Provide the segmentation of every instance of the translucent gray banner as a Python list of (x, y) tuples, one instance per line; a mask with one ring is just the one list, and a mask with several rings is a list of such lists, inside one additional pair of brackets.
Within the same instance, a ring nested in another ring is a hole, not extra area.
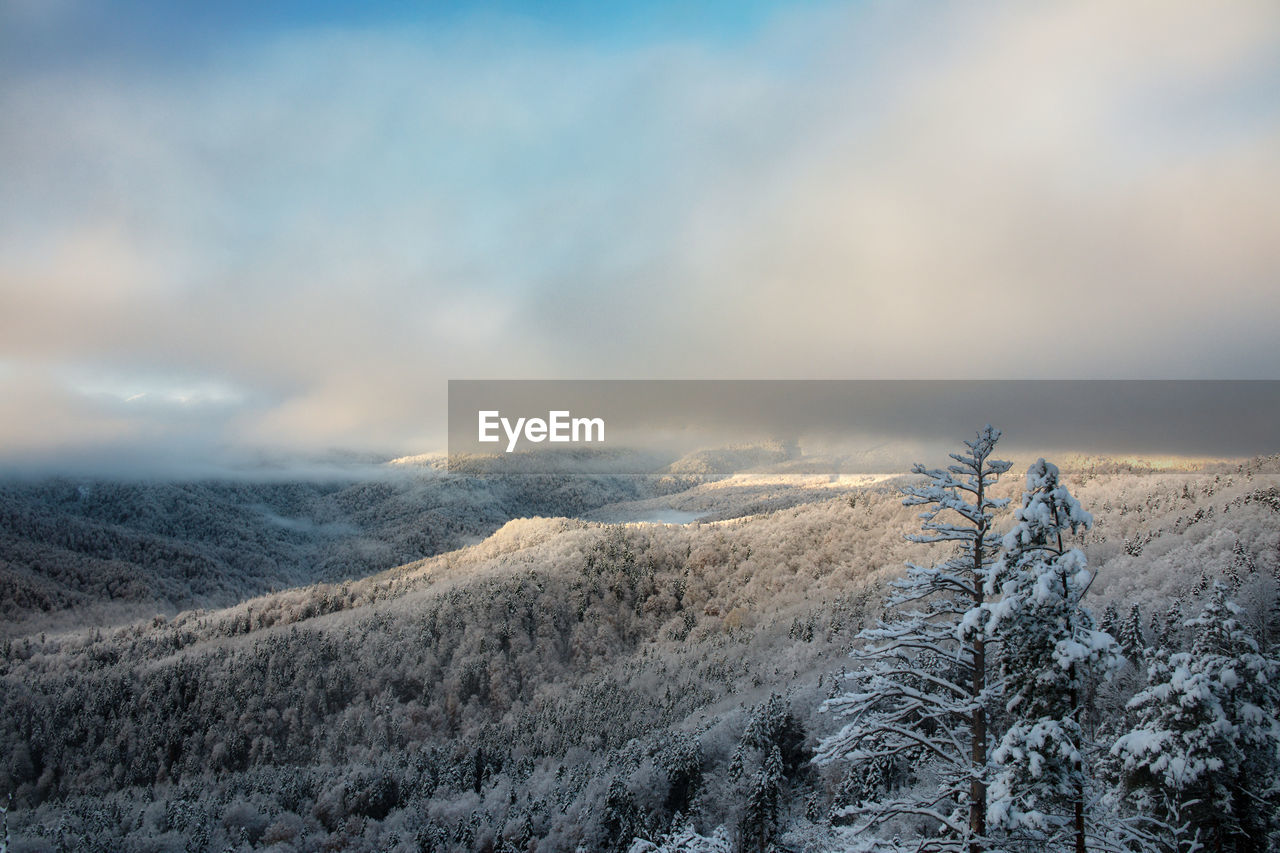
[(570, 472), (648, 473), (663, 463), (692, 452), (754, 447), (772, 448), (791, 461), (809, 459), (816, 474), (825, 466), (866, 469), (901, 463), (906, 454), (940, 448), (953, 449), (988, 422), (1003, 430), (1006, 454), (1081, 453), (1157, 456), (1236, 457), (1280, 452), (1280, 381), (1097, 381), (651, 380), (450, 380), (449, 385), (449, 464), (506, 473)]

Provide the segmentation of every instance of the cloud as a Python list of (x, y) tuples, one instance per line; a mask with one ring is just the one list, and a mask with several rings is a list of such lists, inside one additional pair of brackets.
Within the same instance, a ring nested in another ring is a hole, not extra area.
[[(0, 356), (9, 366), (3, 414), (7, 455), (129, 443), (172, 446), (179, 455), (212, 446), (357, 447), (409, 453), (443, 441), (445, 379), (546, 377), (905, 378), (1276, 377), (1279, 245), (1270, 231), (1280, 215), (1279, 11), (1266, 3), (1008, 4), (942, 10), (916, 3), (813, 6), (777, 15), (764, 30), (725, 42), (688, 38), (611, 45), (494, 17), (434, 29), (314, 28), (230, 41), (186, 63), (94, 69), (34, 66), (0, 83), (0, 154), (12, 179), (0, 193)], [(235, 388), (212, 420), (103, 406), (67, 377), (97, 370), (127, 384)]]

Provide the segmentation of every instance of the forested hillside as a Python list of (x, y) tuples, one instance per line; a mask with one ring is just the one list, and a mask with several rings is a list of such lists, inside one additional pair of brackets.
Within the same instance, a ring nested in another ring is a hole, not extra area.
[(0, 636), (67, 626), (117, 622), (198, 607), (225, 607), (272, 590), (360, 577), (461, 546), (489, 535), (509, 519), (533, 514), (574, 515), (600, 505), (647, 494), (643, 478), (526, 476), (499, 479), (452, 476), (427, 464), (396, 466), (371, 479), (308, 479), (286, 482), (249, 480), (182, 483), (57, 479), (0, 483)]
[[(477, 544), (445, 550), (515, 511), (516, 501), (576, 516), (597, 498), (533, 494), (495, 496), (491, 484), (319, 486), (206, 486), (199, 494), (213, 506), (237, 489), (255, 490), (232, 511), (172, 517), (162, 488), (147, 494), (151, 512), (111, 516), (70, 483), (6, 492), (8, 555), (37, 542), (105, 562), (119, 559), (122, 537), (100, 551), (63, 533), (77, 519), (94, 531), (136, 531), (162, 543), (176, 530), (233, 569), (219, 582), (193, 580), (156, 555), (154, 574), (198, 595), (216, 596), (222, 582), (239, 595), (251, 574), (266, 586), (298, 582), (284, 570), (264, 581), (253, 566), (344, 567), (365, 551), (404, 563), (369, 576), (258, 595), (225, 609), (197, 609), (120, 626), (35, 633), (12, 621), (0, 654), (0, 792), (13, 791), (10, 850), (451, 850), (854, 849), (872, 836), (849, 837), (851, 808), (872, 795), (867, 766), (840, 758), (814, 763), (815, 750), (841, 726), (823, 703), (846, 690), (857, 634), (881, 616), (885, 592), (906, 561), (932, 562), (942, 547), (903, 538), (919, 529), (918, 509), (904, 506), (900, 488), (919, 479), (903, 475), (864, 486), (806, 487), (796, 505), (768, 509), (786, 487), (771, 485), (761, 515), (685, 525), (615, 524), (560, 516), (514, 519)], [(1244, 608), (1238, 620), (1272, 656), (1279, 638), (1275, 593), (1280, 566), (1280, 459), (1271, 458), (1177, 470), (1099, 460), (1063, 460), (1063, 481), (1094, 521), (1067, 544), (1081, 545), (1097, 578), (1084, 602), (1120, 639), (1128, 664), (1096, 687), (1100, 734), (1113, 740), (1133, 727), (1124, 705), (1144, 687), (1151, 646), (1188, 644), (1195, 631), (1181, 627), (1212, 601), (1215, 580)], [(1022, 462), (993, 488), (1014, 505), (994, 513), (997, 532), (1010, 530), (1026, 467)], [(298, 541), (275, 517), (314, 524), (335, 546)], [(411, 537), (427, 512), (462, 521), (422, 542)], [(63, 605), (76, 608), (101, 592), (76, 580)], [(705, 485), (687, 500), (710, 513), (714, 488)], [(900, 822), (886, 836), (927, 830)], [(10, 556), (10, 576), (26, 565)]]

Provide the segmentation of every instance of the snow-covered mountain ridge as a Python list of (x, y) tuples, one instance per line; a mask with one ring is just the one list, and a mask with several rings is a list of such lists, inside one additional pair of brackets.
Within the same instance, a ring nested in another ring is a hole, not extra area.
[[(844, 767), (815, 768), (804, 757), (833, 722), (817, 709), (832, 692), (855, 633), (876, 616), (887, 581), (935, 552), (902, 536), (919, 528), (915, 510), (902, 506), (898, 479), (836, 486), (762, 478), (719, 481), (660, 499), (673, 509), (694, 508), (740, 516), (712, 524), (613, 524), (563, 516), (508, 520), (479, 542), (359, 577), (251, 597), (229, 608), (199, 609), (131, 624), (11, 635), (0, 648), (0, 729), (17, 849), (181, 849), (188, 844), (278, 849), (626, 849), (636, 836), (660, 840), (679, 811), (704, 834), (740, 823), (748, 781), (767, 756), (759, 738), (783, 745), (785, 783), (777, 838), (798, 849), (832, 849), (831, 810), (847, 793)], [(1071, 490), (1096, 520), (1081, 542), (1098, 577), (1088, 602), (1098, 616), (1112, 603), (1124, 616), (1137, 604), (1143, 626), (1162, 622), (1175, 596), (1191, 610), (1205, 581), (1224, 579), (1243, 594), (1272, 595), (1280, 561), (1280, 463), (1273, 457), (1181, 471), (1095, 461), (1065, 471)], [(1016, 467), (997, 488), (1015, 498), (1023, 486)], [(1259, 596), (1249, 618), (1266, 622), (1265, 599)]]

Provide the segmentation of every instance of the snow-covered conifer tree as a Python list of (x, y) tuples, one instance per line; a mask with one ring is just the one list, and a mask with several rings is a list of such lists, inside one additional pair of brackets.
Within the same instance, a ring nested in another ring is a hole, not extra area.
[(1117, 740), (1111, 752), (1121, 760), (1124, 779), (1137, 810), (1161, 817), (1180, 828), (1178, 842), (1184, 850), (1192, 843), (1208, 844), (1220, 850), (1250, 851), (1272, 849), (1280, 840), (1280, 724), (1275, 717), (1280, 706), (1280, 663), (1259, 653), (1258, 646), (1236, 619), (1243, 611), (1227, 599), (1228, 588), (1219, 581), (1200, 615), (1186, 623), (1194, 638), (1190, 652), (1156, 651), (1151, 660), (1149, 686), (1131, 699), (1129, 707), (1137, 719), (1132, 730)]
[(1133, 603), (1128, 615), (1120, 627), (1117, 639), (1126, 658), (1135, 663), (1141, 662), (1147, 650), (1147, 642), (1143, 632), (1141, 612), (1138, 603)]
[(1093, 578), (1082, 551), (1066, 547), (1063, 534), (1089, 528), (1093, 520), (1061, 482), (1058, 468), (1041, 458), (1028, 470), (1022, 506), (1015, 513), (1015, 527), (1004, 537), (1004, 559), (987, 580), (988, 595), (998, 590), (1002, 598), (989, 606), (988, 635), (999, 644), (1000, 673), (1009, 725), (992, 756), (995, 771), (987, 811), (992, 829), (1001, 828), (1035, 848), (1072, 838), (1077, 853), (1086, 850), (1085, 800), (1090, 777), (1086, 756), (1087, 740), (1080, 718), (1085, 690), (1116, 662), (1119, 649), (1110, 634), (1097, 629), (1081, 601)]
[(604, 849), (627, 850), (636, 836), (642, 829), (641, 818), (633, 795), (627, 788), (621, 778), (615, 777), (610, 784), (605, 798), (604, 811), (600, 820)]
[(885, 603), (887, 615), (877, 626), (858, 635), (869, 644), (854, 653), (867, 667), (853, 674), (853, 690), (826, 702), (823, 707), (848, 720), (840, 731), (821, 742), (817, 759), (821, 764), (844, 758), (858, 765), (902, 761), (929, 768), (930, 780), (917, 791), (881, 790), (842, 811), (868, 829), (902, 819), (927, 822), (937, 837), (930, 839), (930, 849), (979, 851), (985, 846), (988, 772), (988, 664), (985, 645), (986, 578), (1000, 551), (1000, 538), (992, 531), (992, 513), (1008, 501), (990, 497), (990, 488), (1012, 463), (990, 459), (1001, 432), (987, 425), (947, 469), (929, 469), (917, 464), (912, 471), (925, 477), (926, 484), (904, 488), (904, 505), (928, 507), (921, 513), (923, 533), (908, 537), (916, 542), (953, 544), (954, 553), (936, 566), (908, 564), (906, 577), (895, 582)]
[(774, 744), (769, 750), (761, 767), (752, 782), (743, 816), (739, 828), (739, 850), (761, 853), (769, 849), (777, 828), (779, 800), (784, 779), (782, 755), (778, 747)]
[(1186, 620), (1182, 610), (1183, 600), (1181, 596), (1176, 596), (1170, 603), (1160, 620), (1160, 626), (1158, 632), (1153, 632), (1150, 642), (1152, 646), (1167, 647), (1175, 644), (1182, 633), (1183, 624)]
[(1099, 625), (1100, 629), (1114, 636), (1118, 628), (1119, 620), (1118, 612), (1115, 606), (1114, 602), (1107, 604)]

